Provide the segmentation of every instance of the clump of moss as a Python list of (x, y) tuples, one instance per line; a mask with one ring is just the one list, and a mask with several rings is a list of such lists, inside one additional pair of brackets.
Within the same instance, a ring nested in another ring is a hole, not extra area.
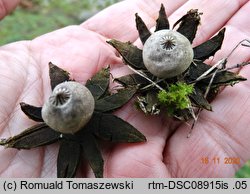
[(194, 89), (193, 84), (187, 84), (183, 82), (178, 82), (174, 84), (172, 84), (170, 85), (167, 90), (161, 90), (158, 94), (157, 96), (160, 103), (165, 106), (167, 107), (167, 111), (171, 116), (174, 112), (174, 111), (178, 109), (181, 110), (185, 109), (189, 107), (191, 103), (189, 97), (189, 95), (193, 93)]

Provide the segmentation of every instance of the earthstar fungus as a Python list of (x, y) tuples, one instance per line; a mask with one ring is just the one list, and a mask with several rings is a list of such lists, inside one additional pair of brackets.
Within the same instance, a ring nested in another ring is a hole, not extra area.
[[(201, 110), (205, 109), (211, 111), (212, 109), (210, 102), (217, 94), (221, 86), (233, 85), (241, 81), (245, 81), (247, 79), (235, 73), (231, 72), (226, 67), (227, 57), (212, 67), (205, 63), (204, 61), (215, 54), (221, 48), (223, 41), (226, 28), (222, 28), (215, 36), (201, 44), (193, 48), (191, 46), (196, 34), (197, 29), (200, 24), (200, 14), (197, 9), (191, 9), (173, 25), (173, 29), (178, 26), (177, 30), (170, 29), (169, 22), (163, 4), (162, 4), (159, 12), (159, 16), (156, 22), (155, 32), (151, 32), (138, 14), (135, 15), (136, 27), (138, 31), (140, 39), (143, 44), (143, 48), (139, 49), (130, 42), (122, 42), (118, 40), (112, 39), (106, 42), (116, 49), (123, 59), (124, 63), (126, 64), (133, 70), (134, 74), (127, 75), (117, 79), (116, 80), (126, 87), (138, 87), (138, 95), (136, 103), (141, 110), (147, 114), (158, 114), (162, 111), (166, 112), (170, 115), (180, 120), (188, 120), (190, 117), (196, 120)], [(249, 64), (246, 62), (235, 66), (238, 67)]]
[(133, 87), (120, 89), (111, 94), (109, 91), (109, 80), (110, 75), (109, 68), (103, 69), (95, 75), (84, 86), (70, 79), (69, 73), (50, 63), (49, 70), (51, 85), (53, 91), (50, 97), (45, 103), (44, 107), (37, 107), (24, 103), (20, 103), (22, 111), (31, 119), (40, 123), (25, 130), (19, 134), (9, 138), (0, 140), (0, 145), (4, 145), (6, 148), (29, 149), (48, 145), (56, 142), (60, 142), (60, 146), (57, 161), (57, 177), (63, 178), (70, 177), (74, 177), (83, 154), (84, 158), (88, 161), (96, 177), (103, 177), (103, 167), (104, 163), (101, 152), (98, 146), (98, 138), (106, 141), (122, 143), (129, 143), (146, 142), (145, 136), (127, 122), (110, 113), (122, 106), (136, 93), (137, 88)]

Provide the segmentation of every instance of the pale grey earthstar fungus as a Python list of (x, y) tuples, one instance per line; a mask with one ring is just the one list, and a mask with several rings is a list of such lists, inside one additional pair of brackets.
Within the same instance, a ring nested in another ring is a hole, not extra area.
[(86, 125), (91, 118), (94, 111), (95, 105), (94, 97), (88, 89), (83, 85), (79, 83), (71, 81), (67, 81), (69, 82), (64, 82), (56, 86), (53, 91), (51, 95), (45, 103), (42, 109), (42, 117), (45, 123), (50, 127), (62, 133), (70, 133), (72, 134), (76, 132)]
[(146, 41), (144, 45), (142, 54), (143, 60), (145, 66), (148, 70), (150, 72), (154, 75), (160, 78), (169, 78), (174, 77), (182, 73), (191, 65), (193, 58), (193, 50), (190, 41), (183, 35), (176, 31), (170, 30), (161, 30), (152, 34)]

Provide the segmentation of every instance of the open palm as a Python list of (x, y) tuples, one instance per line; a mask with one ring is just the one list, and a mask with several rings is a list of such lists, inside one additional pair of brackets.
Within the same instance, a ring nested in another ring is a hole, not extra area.
[[(190, 138), (186, 138), (190, 126), (172, 121), (164, 116), (145, 116), (130, 103), (117, 112), (117, 115), (128, 121), (147, 137), (148, 142), (141, 144), (120, 144), (109, 146), (103, 145), (104, 165), (104, 177), (232, 177), (235, 172), (246, 160), (250, 159), (250, 119), (250, 80), (232, 87), (228, 87), (221, 92), (212, 104), (213, 112), (202, 112)], [(1, 86), (0, 103), (0, 121), (1, 137), (7, 137), (12, 136), (35, 124), (21, 112), (19, 103), (23, 101), (36, 106), (41, 106), (51, 93), (48, 71), (48, 65), (50, 61), (71, 73), (72, 77), (77, 81), (83, 83), (104, 66), (111, 65), (111, 72), (116, 77), (129, 72), (113, 48), (106, 43), (107, 38), (115, 38), (119, 40), (137, 42), (138, 35), (136, 31), (133, 15), (138, 12), (149, 27), (153, 27), (161, 1), (133, 0), (127, 0), (105, 10), (79, 26), (70, 26), (42, 36), (30, 41), (22, 41), (0, 47), (0, 82)], [(226, 56), (239, 41), (250, 37), (250, 31), (247, 15), (250, 11), (250, 2), (246, 0), (220, 1), (212, 0), (208, 1), (184, 0), (177, 1), (173, 0), (164, 1), (171, 24), (191, 8), (197, 8), (204, 13), (194, 44), (202, 43), (218, 31), (225, 23), (227, 28), (225, 41), (220, 52), (215, 56), (214, 61)], [(56, 163), (58, 148), (57, 143), (46, 147), (29, 150), (0, 149), (0, 173), (2, 177), (56, 177)], [(239, 48), (228, 61), (230, 65), (250, 60), (249, 48)], [(86, 168), (87, 164), (82, 163), (77, 176), (82, 177), (93, 177), (91, 170)], [(224, 158), (240, 158), (242, 164), (224, 164)], [(239, 72), (242, 76), (250, 78), (250, 67), (245, 67)], [(200, 161), (206, 157), (210, 160), (206, 165)], [(215, 157), (219, 159), (215, 163), (211, 160)]]

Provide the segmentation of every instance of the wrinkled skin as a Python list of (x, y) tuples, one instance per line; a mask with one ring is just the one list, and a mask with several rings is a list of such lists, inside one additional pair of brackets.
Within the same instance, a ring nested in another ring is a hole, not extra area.
[[(192, 0), (188, 1), (182, 0), (154, 0), (128, 0), (106, 9), (79, 26), (70, 26), (42, 36), (30, 41), (22, 41), (2, 46), (0, 50), (0, 83), (1, 87), (0, 102), (0, 121), (1, 137), (7, 137), (18, 133), (34, 124), (20, 110), (19, 102), (23, 101), (36, 106), (41, 106), (51, 93), (48, 74), (48, 61), (53, 62), (71, 73), (72, 77), (82, 83), (103, 67), (110, 64), (114, 76), (120, 76), (129, 72), (113, 48), (104, 42), (108, 39), (113, 38), (123, 41), (135, 41), (140, 46), (134, 20), (134, 15), (137, 11), (148, 26), (153, 28), (160, 6), (160, 2), (164, 2), (171, 25), (191, 8), (197, 8), (204, 13), (202, 17), (202, 24), (198, 30), (194, 45), (204, 42), (214, 34), (225, 24), (227, 28), (225, 40), (221, 51), (217, 53), (211, 64), (226, 56), (239, 41), (250, 36), (250, 31), (248, 15), (250, 11), (250, 2), (246, 0), (235, 0), (229, 1), (219, 0)], [(240, 70), (241, 75), (247, 77), (248, 81), (224, 89), (212, 103), (213, 112), (202, 112), (190, 138), (186, 137), (191, 126), (171, 121), (164, 116), (154, 117), (144, 116), (141, 112), (137, 111), (131, 103), (117, 112), (119, 116), (131, 123), (147, 137), (149, 142), (135, 145), (127, 144), (119, 144), (110, 146), (102, 145), (105, 162), (104, 171), (104, 177), (232, 177), (235, 173), (250, 157), (250, 110), (250, 67), (245, 67)], [(0, 177), (56, 177), (56, 161), (58, 150), (58, 145), (54, 144), (49, 146), (30, 150), (0, 149)], [(249, 48), (240, 47), (231, 57), (228, 65), (250, 60)], [(14, 0), (10, 6), (7, 0), (0, 0), (0, 16), (2, 17), (14, 8)], [(86, 168), (87, 165), (83, 162), (77, 174), (78, 177), (93, 177), (91, 170)], [(224, 164), (224, 157), (237, 157), (241, 159), (241, 165)], [(207, 157), (211, 160), (217, 156), (220, 160), (220, 164), (214, 164), (210, 161), (207, 165), (201, 163), (201, 157)]]

